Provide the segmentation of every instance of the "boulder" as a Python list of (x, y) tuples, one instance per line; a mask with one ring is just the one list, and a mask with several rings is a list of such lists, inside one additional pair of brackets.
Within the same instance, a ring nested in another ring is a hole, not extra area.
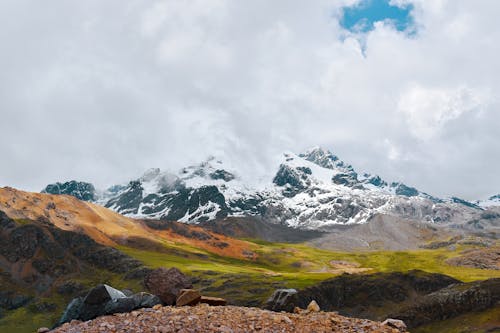
[(176, 303), (177, 306), (181, 306), (194, 305), (198, 304), (201, 298), (201, 295), (198, 291), (194, 289), (183, 289), (177, 298)]
[(109, 286), (105, 284), (102, 284), (90, 290), (84, 299), (84, 304), (91, 305), (97, 305), (105, 303), (111, 300), (114, 300), (120, 298), (124, 298), (127, 296), (121, 291), (116, 289)]
[(127, 296), (122, 292), (107, 285), (99, 285), (88, 292), (85, 297), (79, 297), (72, 300), (67, 307), (60, 320), (58, 325), (75, 320), (87, 321), (96, 317), (109, 314), (128, 312), (141, 308), (149, 308), (161, 303), (161, 301), (157, 296), (143, 292)]
[(309, 304), (307, 308), (307, 311), (310, 312), (318, 312), (320, 311), (320, 307), (319, 306), (315, 300), (312, 300)]
[(104, 313), (107, 314), (130, 312), (136, 308), (136, 304), (133, 298), (131, 297), (122, 297), (124, 298), (119, 298), (111, 300), (106, 303), (104, 307)]
[(298, 302), (297, 301), (297, 289), (277, 289), (273, 294), (266, 302), (264, 308), (269, 310), (276, 311), (283, 311), (292, 312), (296, 306)]
[(192, 284), (190, 279), (179, 270), (176, 268), (165, 269), (167, 268), (159, 268), (152, 271), (145, 277), (144, 282), (147, 289), (152, 293), (158, 296), (165, 305), (174, 305), (178, 294), (183, 289), (192, 289)]
[(59, 321), (58, 325), (61, 325), (67, 322), (70, 322), (71, 320), (79, 318), (80, 314), (80, 308), (82, 307), (83, 303), (83, 297), (77, 297), (79, 298), (74, 298), (68, 305), (63, 313), (63, 314)]
[(405, 323), (401, 320), (397, 319), (388, 318), (381, 324), (397, 329), (402, 333), (407, 332), (407, 327)]
[(150, 308), (162, 303), (160, 299), (156, 296), (149, 293), (143, 292), (139, 292), (141, 293), (134, 294), (130, 297), (134, 300), (135, 304), (135, 308)]
[(200, 300), (200, 303), (209, 304), (207, 305), (216, 306), (223, 306), (227, 305), (227, 301), (226, 300), (222, 298), (212, 297), (202, 296)]

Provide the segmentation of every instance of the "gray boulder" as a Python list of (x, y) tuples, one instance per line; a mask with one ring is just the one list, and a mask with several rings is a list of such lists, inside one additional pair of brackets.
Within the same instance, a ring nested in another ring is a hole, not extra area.
[(159, 297), (145, 292), (140, 292), (129, 297), (133, 299), (135, 304), (135, 308), (150, 308), (158, 304), (162, 304), (162, 303)]
[(152, 307), (157, 304), (161, 304), (161, 300), (156, 296), (143, 292), (127, 296), (122, 292), (107, 285), (99, 285), (88, 292), (86, 296), (73, 299), (68, 305), (57, 325), (61, 325), (74, 319), (84, 321), (89, 320), (104, 315), (118, 313), (129, 312), (139, 308), (145, 308)]
[(106, 303), (104, 307), (104, 313), (107, 314), (121, 313), (130, 312), (136, 308), (136, 304), (133, 298), (131, 297), (122, 297), (124, 298), (119, 298), (111, 300)]
[(297, 296), (298, 292), (294, 289), (277, 289), (273, 294), (267, 301), (264, 307), (266, 309), (274, 311), (285, 311), (292, 312), (295, 306), (297, 306)]
[(57, 326), (61, 325), (74, 319), (78, 319), (80, 314), (80, 310), (83, 304), (83, 297), (77, 297), (79, 298), (74, 298), (68, 305), (63, 313), (62, 317), (61, 317)]

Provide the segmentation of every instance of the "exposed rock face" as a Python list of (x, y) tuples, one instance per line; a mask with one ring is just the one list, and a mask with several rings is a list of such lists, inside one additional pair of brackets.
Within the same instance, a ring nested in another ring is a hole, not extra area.
[(85, 297), (79, 297), (72, 300), (68, 305), (60, 320), (58, 325), (74, 320), (79, 320), (86, 321), (103, 315), (117, 313), (129, 312), (135, 309), (154, 306), (161, 303), (160, 299), (153, 295), (144, 292), (132, 295), (127, 297), (123, 292), (106, 285), (99, 285), (89, 291)]
[(291, 290), (277, 290), (268, 301), (265, 307), (270, 310), (292, 312), (295, 306), (305, 309), (313, 299), (319, 304), (324, 311), (338, 311), (345, 314), (370, 318), (377, 318), (372, 309), (387, 303), (397, 303), (406, 301), (413, 298), (417, 295), (425, 295), (460, 281), (444, 275), (427, 273), (419, 271), (411, 271), (407, 273), (379, 273), (368, 275), (353, 275), (345, 274), (322, 282), (314, 286), (306, 288), (295, 293)]
[(269, 310), (276, 311), (283, 311), (292, 312), (293, 310), (299, 303), (297, 299), (298, 293), (296, 289), (277, 289), (273, 294), (266, 302), (264, 308)]
[[(84, 273), (91, 274), (96, 268), (110, 271), (114, 273), (121, 273), (143, 267), (140, 262), (129, 257), (117, 250), (98, 244), (88, 236), (74, 232), (62, 230), (57, 228), (47, 221), (34, 221), (28, 220), (14, 221), (0, 210), (0, 264), (2, 272), (0, 276), (0, 308), (10, 310), (25, 306), (37, 296), (42, 294), (46, 295), (53, 287), (56, 292), (65, 297), (74, 296), (85, 288), (81, 285), (70, 280)], [(49, 311), (53, 305), (34, 302), (33, 307), (42, 311)], [(25, 293), (15, 293), (11, 290), (25, 290)]]
[(61, 194), (70, 195), (75, 197), (80, 200), (87, 201), (96, 201), (97, 197), (95, 189), (93, 185), (89, 183), (74, 181), (75, 180), (63, 183), (48, 184), (42, 193), (57, 194)]
[(493, 306), (500, 301), (500, 278), (476, 282), (455, 284), (430, 294), (423, 297), (414, 304), (406, 307), (396, 314), (391, 315), (391, 317), (401, 319), (411, 328), (435, 321), (448, 319), (471, 311), (479, 311), (487, 309)]
[(174, 305), (178, 295), (182, 289), (192, 289), (192, 284), (190, 279), (176, 268), (172, 268), (168, 269), (164, 268), (158, 268), (149, 273), (145, 278), (144, 281), (146, 288), (152, 293), (158, 296), (165, 305)]

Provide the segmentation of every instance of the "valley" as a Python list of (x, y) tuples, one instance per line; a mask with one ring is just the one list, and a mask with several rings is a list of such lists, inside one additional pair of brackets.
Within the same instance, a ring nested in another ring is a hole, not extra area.
[[(404, 247), (400, 237), (396, 238), (400, 245), (377, 243), (369, 247), (361, 248), (320, 249), (314, 242), (325, 242), (325, 237), (339, 237), (332, 233), (304, 231), (273, 225), (241, 220), (228, 229), (226, 219), (198, 225), (155, 220), (131, 219), (91, 203), (78, 200), (72, 196), (30, 193), (4, 187), (0, 192), (0, 208), (5, 214), (2, 234), (11, 239), (10, 234), (31, 227), (50, 235), (61, 233), (74, 237), (84, 235), (84, 244), (95, 244), (96, 251), (118, 251), (110, 254), (129, 264), (116, 264), (116, 260), (95, 262), (95, 256), (77, 250), (77, 245), (71, 257), (64, 258), (51, 255), (43, 241), (38, 241), (31, 252), (16, 260), (4, 256), (16, 249), (16, 244), (7, 245), (2, 241), (2, 290), (13, 290), (27, 298), (26, 303), (16, 309), (2, 309), (0, 328), (8, 330), (14, 327), (21, 332), (31, 332), (42, 326), (50, 327), (55, 323), (71, 297), (99, 283), (106, 283), (118, 288), (139, 291), (143, 289), (141, 280), (147, 270), (159, 267), (176, 267), (193, 279), (193, 285), (206, 295), (226, 298), (230, 304), (261, 307), (274, 290), (282, 288), (294, 288), (298, 290), (317, 285), (321, 282), (347, 273), (361, 276), (379, 273), (409, 272), (416, 270), (429, 273), (439, 273), (464, 282), (500, 278), (500, 269), (493, 264), (498, 261), (499, 241), (479, 233), (459, 236), (452, 232), (437, 232), (433, 229), (423, 232), (419, 241)], [(50, 264), (63, 262), (79, 268), (56, 275), (32, 263), (39, 259)], [(382, 321), (394, 302), (383, 301), (375, 306), (361, 315)], [(491, 254), (493, 265), (485, 267), (471, 265), (470, 255), (475, 251)], [(77, 286), (66, 293), (59, 293), (65, 286)], [(265, 230), (271, 241), (257, 237)], [(290, 236), (294, 242), (285, 242), (279, 234)], [(459, 319), (450, 319), (449, 327), (459, 324)], [(464, 266), (460, 259), (464, 256), (468, 258)], [(347, 315), (359, 315), (359, 312), (348, 312)], [(24, 236), (22, 242), (33, 243)], [(329, 244), (341, 243), (332, 240)]]

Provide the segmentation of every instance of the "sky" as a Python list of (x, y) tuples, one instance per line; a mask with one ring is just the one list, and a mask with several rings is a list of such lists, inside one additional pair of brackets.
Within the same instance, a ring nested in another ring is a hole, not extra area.
[(312, 0), (237, 1), (231, 0), (102, 0), (68, 1), (4, 0), (0, 2), (0, 184), (38, 192), (48, 183), (73, 179), (93, 182), (99, 189), (136, 178), (152, 166), (171, 171), (203, 160), (209, 155), (222, 156), (248, 174), (266, 169), (281, 151), (300, 152), (316, 145), (330, 150), (359, 170), (377, 174), (390, 181), (401, 181), (433, 195), (480, 199), (500, 192), (500, 130), (500, 50), (498, 20), (500, 2), (487, 0)]

